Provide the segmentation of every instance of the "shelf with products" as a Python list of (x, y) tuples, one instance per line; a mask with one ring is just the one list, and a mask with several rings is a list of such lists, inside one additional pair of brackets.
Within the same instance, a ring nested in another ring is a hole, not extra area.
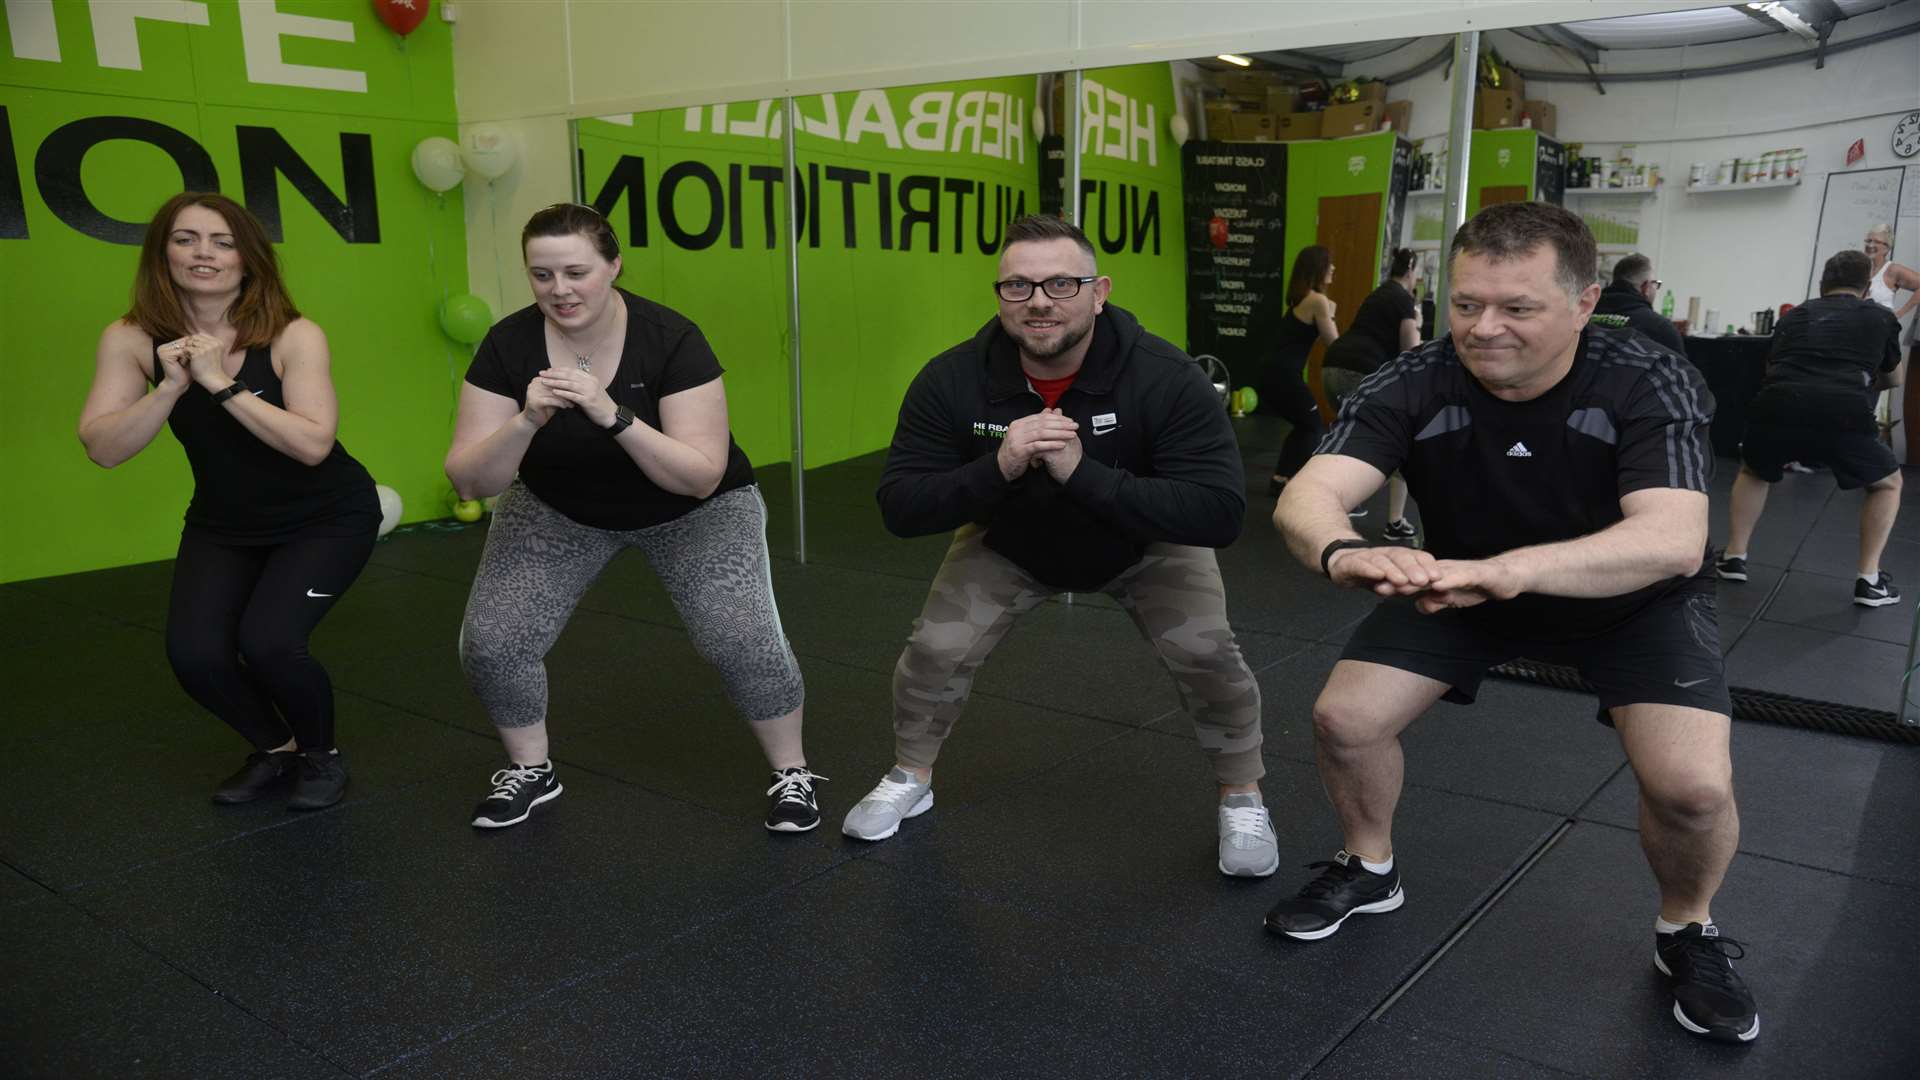
[(1659, 188), (1651, 186), (1636, 186), (1638, 187), (1604, 188), (1585, 187), (1581, 188), (1569, 187), (1564, 190), (1564, 196), (1603, 197), (1653, 197), (1657, 195)]
[(1802, 181), (1801, 175), (1797, 174), (1789, 177), (1722, 184), (1688, 184), (1685, 189), (1691, 194), (1715, 193), (1781, 187), (1799, 186)]

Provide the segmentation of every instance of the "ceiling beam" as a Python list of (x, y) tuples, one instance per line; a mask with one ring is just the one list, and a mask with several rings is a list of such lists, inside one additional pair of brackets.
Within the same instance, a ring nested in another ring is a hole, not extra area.
[(1544, 34), (1558, 44), (1570, 49), (1590, 67), (1600, 60), (1600, 47), (1588, 39), (1569, 29), (1562, 26), (1549, 24), (1537, 28)]
[(1294, 51), (1264, 51), (1253, 54), (1253, 57), (1270, 66), (1305, 72), (1334, 82), (1343, 78), (1343, 65), (1328, 59)]

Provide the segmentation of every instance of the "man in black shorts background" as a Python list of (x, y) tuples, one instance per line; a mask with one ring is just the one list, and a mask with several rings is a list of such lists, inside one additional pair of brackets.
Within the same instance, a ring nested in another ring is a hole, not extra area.
[(1868, 255), (1846, 250), (1829, 259), (1822, 270), (1821, 296), (1792, 309), (1776, 324), (1766, 375), (1749, 408), (1749, 422), (1741, 447), (1742, 465), (1733, 485), (1728, 547), (1715, 569), (1721, 580), (1746, 582), (1749, 544), (1773, 483), (1781, 480), (1786, 463), (1796, 461), (1829, 465), (1841, 490), (1866, 488), (1861, 514), (1859, 562), (1852, 595), (1856, 605), (1876, 607), (1898, 603), (1901, 593), (1878, 564), (1899, 509), (1902, 482), (1896, 457), (1879, 438), (1873, 409), (1879, 392), (1904, 382), (1904, 365), (1898, 352), (1899, 324), (1890, 311), (1864, 297), (1871, 276)]
[[(1295, 557), (1340, 585), (1370, 589), (1386, 598), (1353, 634), (1313, 709), (1321, 776), (1342, 825), (1344, 847), (1302, 891), (1269, 911), (1268, 929), (1304, 941), (1330, 936), (1350, 914), (1392, 911), (1404, 901), (1390, 830), (1404, 772), (1399, 733), (1438, 699), (1470, 703), (1488, 667), (1518, 657), (1575, 666), (1597, 690), (1603, 718), (1615, 725), (1640, 786), (1640, 836), (1661, 894), (1654, 963), (1671, 980), (1675, 1017), (1688, 1031), (1743, 1043), (1759, 1034), (1754, 999), (1729, 961), (1744, 953), (1711, 922), (1709, 907), (1738, 843), (1729, 751), (1729, 709), (1707, 553), (1712, 399), (1689, 363), (1637, 334), (1587, 325), (1597, 296), (1594, 241), (1579, 217), (1550, 204), (1518, 203), (1488, 207), (1460, 229), (1452, 244), (1451, 335), (1398, 357), (1366, 381), (1277, 505), (1274, 518)], [(1422, 507), (1427, 550), (1367, 544), (1348, 525), (1345, 510), (1370, 496), (1398, 468)]]

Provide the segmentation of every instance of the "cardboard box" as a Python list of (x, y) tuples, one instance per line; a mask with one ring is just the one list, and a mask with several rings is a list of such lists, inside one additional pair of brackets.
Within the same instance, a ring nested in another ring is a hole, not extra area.
[(1296, 89), (1291, 85), (1271, 85), (1265, 93), (1264, 111), (1275, 114), (1285, 114), (1299, 111), (1298, 96)]
[(1317, 138), (1322, 136), (1324, 112), (1295, 112), (1275, 116), (1275, 136), (1276, 141), (1292, 141)]
[(1330, 106), (1320, 114), (1322, 118), (1321, 133), (1322, 137), (1332, 138), (1371, 133), (1378, 130), (1385, 111), (1385, 103), (1372, 101)]
[(1389, 101), (1384, 104), (1383, 125), (1390, 125), (1391, 130), (1403, 134), (1410, 132), (1411, 108), (1411, 101)]
[(1268, 73), (1236, 72), (1217, 72), (1214, 77), (1215, 84), (1230, 98), (1247, 103), (1256, 108), (1264, 107), (1268, 89), (1276, 84), (1277, 80)]
[(1274, 141), (1276, 137), (1276, 115), (1263, 112), (1236, 112), (1231, 115), (1231, 139), (1243, 141)]
[(1524, 99), (1525, 88), (1524, 79), (1510, 67), (1500, 64), (1495, 64), (1496, 69), (1499, 73), (1499, 84), (1498, 88), (1482, 86), (1481, 89), (1494, 89), (1515, 94), (1519, 98)]
[(1232, 119), (1233, 111), (1230, 105), (1223, 101), (1207, 101), (1204, 107), (1206, 139), (1219, 140), (1232, 138)]
[(1557, 119), (1555, 106), (1549, 102), (1541, 100), (1524, 100), (1521, 111), (1530, 119), (1532, 128), (1550, 136), (1557, 135)]
[(1384, 103), (1387, 99), (1387, 84), (1379, 81), (1365, 81), (1357, 83), (1358, 96), (1352, 104), (1372, 102), (1379, 102)]
[(1518, 94), (1511, 91), (1480, 89), (1475, 92), (1474, 128), (1483, 129), (1509, 128), (1518, 126), (1519, 114), (1522, 107), (1522, 100)]

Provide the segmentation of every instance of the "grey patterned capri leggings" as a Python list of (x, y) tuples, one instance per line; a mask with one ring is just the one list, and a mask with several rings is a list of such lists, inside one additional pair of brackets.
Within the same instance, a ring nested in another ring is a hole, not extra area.
[[(1142, 558), (1101, 589), (1118, 600), (1173, 678), (1200, 745), (1222, 784), (1248, 784), (1263, 777), (1260, 690), (1240, 651), (1227, 618), (1223, 586), (1213, 549), (1153, 542)], [(900, 763), (930, 769), (969, 696), (975, 672), (1020, 617), (1057, 592), (984, 544), (985, 530), (970, 524), (957, 531), (897, 665), (893, 682), (896, 755)]]
[(719, 671), (734, 708), (751, 722), (774, 720), (801, 706), (804, 696), (801, 672), (781, 626), (773, 595), (765, 536), (765, 507), (756, 486), (741, 487), (718, 495), (678, 519), (642, 529), (615, 532), (579, 524), (541, 501), (516, 480), (498, 500), (463, 619), (458, 652), (466, 677), (497, 727), (525, 727), (546, 719), (548, 685), (544, 660), (580, 600), (616, 554), (628, 547), (639, 548), (666, 589), (698, 652)]

